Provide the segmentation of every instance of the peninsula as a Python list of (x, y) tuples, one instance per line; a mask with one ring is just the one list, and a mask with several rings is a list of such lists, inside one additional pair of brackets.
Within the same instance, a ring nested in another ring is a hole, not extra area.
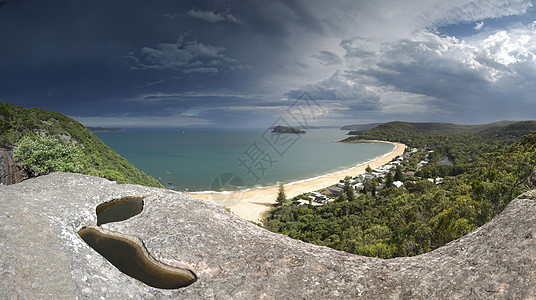
[(97, 127), (85, 127), (92, 132), (124, 132), (125, 130), (126, 129), (120, 128), (115, 128)]

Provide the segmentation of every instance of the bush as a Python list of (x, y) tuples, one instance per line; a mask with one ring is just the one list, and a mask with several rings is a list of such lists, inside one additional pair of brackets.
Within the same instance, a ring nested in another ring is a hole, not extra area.
[(36, 176), (48, 174), (52, 172), (64, 172), (87, 173), (87, 166), (84, 152), (81, 148), (72, 142), (64, 142), (59, 136), (48, 136), (44, 134), (29, 134), (22, 138), (14, 149), (14, 159), (27, 170), (32, 176)]
[(125, 179), (123, 175), (117, 171), (108, 169), (104, 169), (106, 170), (101, 170), (99, 173), (99, 177), (102, 177), (112, 181), (116, 181), (118, 183), (124, 183), (125, 181)]

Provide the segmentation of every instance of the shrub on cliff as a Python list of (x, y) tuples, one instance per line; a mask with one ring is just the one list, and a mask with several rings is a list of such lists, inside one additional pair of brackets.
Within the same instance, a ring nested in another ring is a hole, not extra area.
[(66, 142), (57, 136), (48, 136), (42, 133), (37, 134), (28, 134), (19, 141), (13, 152), (15, 160), (33, 176), (43, 175), (58, 171), (64, 172), (87, 173), (87, 165), (84, 152), (78, 145), (70, 141)]
[(123, 175), (117, 171), (108, 169), (103, 170), (91, 172), (90, 171), (90, 175), (92, 175), (108, 179), (109, 180), (115, 181), (118, 183), (125, 183), (125, 179)]

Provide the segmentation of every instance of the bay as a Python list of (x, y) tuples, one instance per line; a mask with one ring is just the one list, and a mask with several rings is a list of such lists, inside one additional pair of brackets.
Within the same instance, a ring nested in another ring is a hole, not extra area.
[(345, 138), (347, 132), (336, 129), (310, 129), (307, 134), (272, 134), (268, 129), (193, 129), (139, 129), (122, 132), (101, 132), (95, 133), (101, 140), (139, 169), (157, 179), (167, 188), (183, 191), (187, 188), (191, 191), (199, 191), (243, 189), (261, 186), (268, 186), (302, 180), (346, 169), (381, 156), (393, 150), (394, 145), (383, 143), (335, 143)]

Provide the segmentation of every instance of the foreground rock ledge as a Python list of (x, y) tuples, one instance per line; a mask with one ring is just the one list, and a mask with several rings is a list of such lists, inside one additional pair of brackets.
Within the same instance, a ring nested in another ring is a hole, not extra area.
[[(216, 205), (191, 198), (184, 194), (167, 190), (130, 185), (121, 185), (99, 178), (74, 174), (57, 173), (10, 186), (0, 186), (0, 299), (28, 298), (41, 299), (125, 299), (129, 298), (230, 299), (397, 299), (536, 299), (536, 202), (528, 193), (516, 199), (494, 220), (470, 234), (430, 253), (414, 257), (385, 260), (359, 256), (308, 244), (269, 232), (225, 211)], [(199, 277), (198, 281), (187, 288), (172, 290), (152, 288), (120, 272), (81, 240), (77, 233), (82, 226), (96, 224), (95, 208), (100, 203), (128, 196), (144, 197), (145, 205), (142, 213), (126, 221), (102, 225), (105, 229), (139, 237), (143, 240), (149, 252), (157, 259), (170, 265), (191, 268)]]

